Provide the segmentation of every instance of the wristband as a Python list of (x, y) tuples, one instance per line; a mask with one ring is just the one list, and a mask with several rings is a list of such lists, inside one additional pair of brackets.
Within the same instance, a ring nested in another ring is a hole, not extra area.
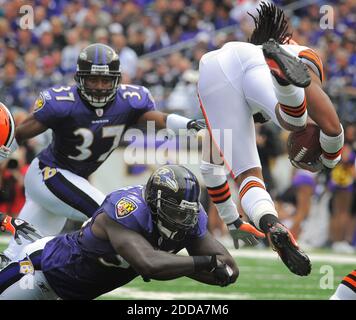
[(231, 223), (227, 224), (227, 225), (230, 230), (230, 227), (234, 226), (237, 229), (239, 229), (242, 224), (243, 224), (243, 220), (240, 218), (237, 219)]
[(179, 134), (179, 129), (187, 129), (187, 126), (191, 119), (175, 114), (170, 114), (167, 116), (166, 125), (167, 129), (168, 129), (172, 130), (175, 134)]
[(344, 144), (344, 131), (342, 125), (340, 124), (341, 129), (341, 133), (337, 136), (335, 137), (326, 135), (323, 131), (320, 131), (320, 137), (319, 139), (323, 154), (323, 156), (327, 159), (331, 160), (335, 159), (341, 154), (342, 148)]
[(192, 256), (194, 265), (194, 272), (205, 271), (211, 271), (214, 267), (212, 264), (212, 256)]

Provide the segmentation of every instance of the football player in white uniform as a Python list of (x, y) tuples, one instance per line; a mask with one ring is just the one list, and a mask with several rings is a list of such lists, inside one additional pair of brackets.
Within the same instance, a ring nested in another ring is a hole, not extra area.
[[(258, 12), (258, 17), (254, 17), (255, 29), (249, 42), (229, 42), (219, 49), (206, 54), (200, 59), (198, 90), (202, 110), (208, 126), (212, 143), (207, 147), (213, 151), (203, 153), (203, 161), (201, 165), (201, 171), (213, 202), (217, 205), (219, 213), (228, 226), (233, 237), (237, 238), (235, 223), (238, 213), (232, 199), (223, 164), (228, 168), (238, 186), (240, 202), (243, 210), (254, 224), (265, 233), (271, 244), (291, 272), (303, 276), (308, 275), (311, 270), (310, 260), (299, 247), (289, 230), (281, 224), (270, 194), (266, 191), (256, 144), (254, 121), (261, 122), (271, 120), (278, 126), (287, 130), (299, 130), (305, 127), (308, 116), (320, 126), (320, 143), (323, 152), (319, 160), (314, 163), (293, 162), (294, 166), (317, 172), (324, 166), (332, 169), (339, 161), (344, 139), (343, 129), (333, 105), (321, 86), (323, 79), (323, 69), (321, 60), (315, 51), (307, 47), (292, 44), (291, 35), (288, 31), (288, 24), (282, 10), (269, 3), (262, 3)], [(225, 130), (232, 132), (232, 143), (223, 140)], [(204, 141), (210, 141), (208, 136)]]

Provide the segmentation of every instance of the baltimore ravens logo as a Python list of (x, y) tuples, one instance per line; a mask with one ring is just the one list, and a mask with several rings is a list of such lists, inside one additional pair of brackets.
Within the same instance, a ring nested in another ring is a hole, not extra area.
[(133, 200), (126, 198), (121, 198), (116, 204), (116, 217), (119, 219), (124, 217), (132, 213), (137, 209), (137, 205)]
[(153, 179), (156, 184), (165, 186), (171, 189), (175, 192), (179, 191), (177, 190), (179, 189), (177, 179), (176, 181), (174, 173), (170, 168), (166, 168), (162, 167), (164, 168), (159, 169)]
[(42, 109), (45, 104), (45, 100), (42, 95), (41, 93), (40, 95), (36, 100), (34, 106), (34, 112), (38, 111), (38, 110)]

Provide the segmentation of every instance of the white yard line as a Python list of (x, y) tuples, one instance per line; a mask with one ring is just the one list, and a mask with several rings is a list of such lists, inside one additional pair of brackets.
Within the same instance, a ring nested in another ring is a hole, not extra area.
[[(306, 252), (312, 262), (325, 262), (333, 264), (356, 264), (356, 254), (322, 253), (312, 253)], [(232, 256), (238, 259), (239, 258), (267, 259), (270, 260), (280, 260), (278, 254), (270, 249), (242, 249), (236, 250), (238, 249), (228, 249), (228, 250)], [(183, 250), (179, 253), (187, 256), (187, 251)]]
[(165, 292), (149, 291), (145, 291), (134, 288), (127, 288), (121, 287), (101, 296), (102, 297), (128, 298), (154, 300), (178, 300), (182, 299), (191, 300), (203, 300), (210, 299), (235, 300), (244, 299), (242, 300), (253, 299), (249, 294), (231, 293), (212, 293), (190, 292)]
[[(312, 262), (327, 262), (333, 264), (356, 264), (356, 254), (352, 255), (353, 254), (343, 254), (321, 253), (307, 253), (309, 257)], [(279, 255), (271, 250), (245, 249), (238, 250), (234, 249), (229, 249), (229, 251), (233, 257), (239, 258), (240, 257), (244, 258), (267, 259), (279, 259)]]

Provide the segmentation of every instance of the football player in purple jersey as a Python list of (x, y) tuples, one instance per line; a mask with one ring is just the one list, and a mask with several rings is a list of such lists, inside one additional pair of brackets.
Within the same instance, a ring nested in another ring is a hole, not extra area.
[[(234, 260), (223, 245), (213, 238), (207, 230), (207, 215), (199, 202), (200, 187), (196, 176), (185, 167), (177, 165), (166, 165), (156, 170), (150, 177), (146, 185), (133, 186), (120, 189), (108, 195), (89, 220), (78, 231), (54, 237), (46, 237), (27, 245), (17, 259), (0, 271), (0, 299), (93, 299), (103, 294), (128, 283), (139, 275), (146, 281), (153, 280), (169, 280), (185, 276), (201, 282), (213, 285), (226, 286), (235, 282), (239, 273)], [(189, 255), (176, 255), (184, 247)], [(29, 226), (25, 222), (24, 226), (29, 230)]]
[[(106, 197), (88, 182), (88, 178), (108, 157), (113, 150), (118, 147), (122, 135), (130, 126), (154, 121), (157, 129), (168, 128), (179, 134), (179, 128), (198, 131), (205, 127), (205, 123), (173, 114), (166, 114), (155, 110), (155, 103), (148, 89), (141, 86), (119, 84), (121, 80), (120, 63), (117, 53), (107, 45), (97, 43), (87, 46), (79, 55), (75, 77), (76, 85), (55, 87), (42, 91), (35, 103), (34, 112), (21, 124), (16, 128), (15, 139), (9, 148), (2, 146), (0, 150), (0, 158), (7, 158), (16, 148), (17, 144), (40, 134), (50, 128), (53, 133), (52, 143), (33, 160), (25, 177), (26, 202), (18, 217), (27, 221), (37, 228), (44, 235), (56, 235), (62, 230), (67, 218), (83, 221), (92, 216)], [(14, 258), (22, 248), (13, 241), (0, 257), (0, 264), (5, 265), (9, 258)]]

